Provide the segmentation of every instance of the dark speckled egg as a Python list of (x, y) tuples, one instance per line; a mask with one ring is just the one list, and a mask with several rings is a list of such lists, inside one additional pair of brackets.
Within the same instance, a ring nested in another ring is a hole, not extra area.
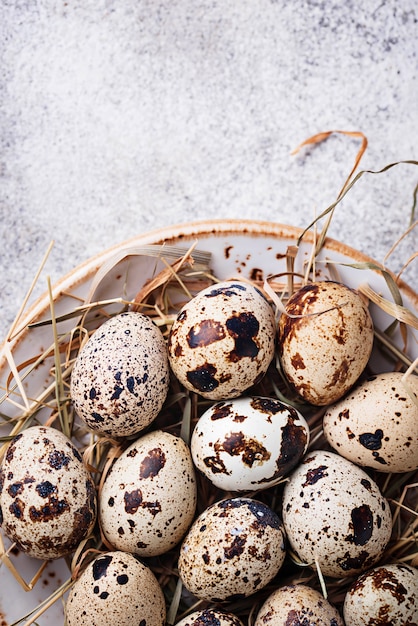
[(91, 429), (115, 437), (129, 436), (139, 432), (149, 425), (156, 417), (161, 409), (168, 393), (169, 377), (169, 368), (165, 340), (159, 328), (146, 316), (139, 313), (127, 312), (111, 318), (96, 330), (81, 350), (74, 364), (71, 379), (71, 397), (77, 414)]
[(164, 595), (154, 574), (148, 567), (131, 554), (117, 551), (113, 551), (101, 555), (91, 562), (74, 584), (70, 591), (66, 605), (66, 626), (88, 626), (99, 624), (114, 624), (120, 626), (164, 626), (166, 614)]
[(11, 441), (6, 452), (0, 472), (0, 519), (5, 533), (24, 552), (33, 557), (46, 560), (59, 558), (74, 551), (82, 540), (90, 533), (95, 523), (97, 510), (95, 486), (77, 450), (69, 439), (59, 431), (52, 427), (34, 426), (25, 430)]
[(207, 608), (193, 612), (175, 624), (178, 626), (243, 626), (243, 624), (239, 618), (235, 614), (211, 608)]
[(276, 513), (265, 504), (250, 498), (229, 498), (216, 503), (207, 508), (194, 522), (182, 544), (178, 564), (179, 574), (186, 588), (199, 599), (215, 602), (237, 599), (249, 596), (266, 586), (280, 570), (285, 557), (285, 535), (282, 523)]
[(275, 344), (275, 319), (272, 307), (259, 290), (252, 285), (237, 281), (220, 283), (202, 290), (183, 307), (174, 323), (169, 337), (168, 348), (170, 365), (178, 380), (188, 389), (210, 399), (222, 399), (236, 397), (240, 395), (264, 376), (273, 357)]

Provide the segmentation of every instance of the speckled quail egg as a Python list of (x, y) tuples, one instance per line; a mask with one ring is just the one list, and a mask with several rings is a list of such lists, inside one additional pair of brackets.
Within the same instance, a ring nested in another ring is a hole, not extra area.
[(215, 486), (227, 491), (254, 491), (267, 488), (275, 484), (296, 465), (306, 451), (309, 441), (309, 428), (303, 416), (294, 408), (274, 398), (262, 397), (243, 397), (214, 403), (199, 419), (194, 429), (191, 440), (191, 451), (194, 464)]
[(229, 612), (226, 612), (211, 608), (195, 611), (175, 624), (178, 626), (243, 626), (242, 621), (235, 615)]
[(275, 590), (264, 602), (257, 615), (254, 626), (343, 626), (343, 621), (336, 608), (318, 591), (304, 584), (295, 584), (281, 587)]
[(65, 609), (66, 626), (95, 626), (99, 624), (114, 624), (120, 626), (140, 625), (145, 626), (164, 626), (166, 617), (166, 610), (164, 596), (160, 586), (153, 572), (144, 564), (131, 554), (118, 551), (112, 551), (96, 557), (87, 567), (76, 581), (70, 590)]
[(159, 430), (147, 433), (129, 446), (115, 462), (104, 480), (99, 497), (99, 511), (101, 527), (105, 537), (113, 548), (134, 553), (141, 556), (154, 556), (162, 554), (175, 546), (183, 537), (193, 520), (196, 506), (196, 486), (194, 468), (189, 448), (181, 438), (167, 432)]
[(77, 414), (92, 430), (116, 437), (128, 436), (138, 433), (153, 421), (160, 411), (168, 393), (169, 379), (169, 367), (165, 340), (159, 328), (145, 315), (133, 312), (125, 312), (109, 319), (96, 330), (81, 350), (74, 364), (71, 379), (71, 397)]
[(216, 400), (237, 397), (263, 377), (274, 355), (275, 341), (275, 323), (274, 312), (270, 304), (257, 288), (249, 284), (236, 282), (223, 282), (205, 289), (200, 292), (183, 307), (173, 324), (168, 343), (169, 361), (174, 374), (185, 387), (207, 398)]
[(290, 545), (300, 560), (315, 568), (317, 562), (322, 574), (332, 577), (342, 577), (359, 574), (366, 569), (375, 565), (382, 555), (391, 536), (392, 520), (389, 504), (380, 492), (378, 487), (365, 471), (346, 459), (332, 452), (317, 450), (307, 454), (302, 462), (290, 475), (283, 492), (283, 522)]
[(296, 392), (308, 402), (314, 405), (327, 405), (339, 399), (352, 387), (366, 367), (373, 345), (373, 322), (367, 307), (358, 292), (340, 283), (329, 281), (321, 281), (306, 285), (292, 295), (286, 305), (286, 313), (280, 315), (278, 329), (278, 342), (281, 365), (284, 375)]
[(189, 530), (182, 544), (178, 562), (179, 573), (185, 587), (199, 599), (216, 602), (249, 596), (268, 584), (281, 568), (285, 557), (285, 536), (282, 523), (276, 513), (265, 504), (250, 498), (228, 498), (213, 504), (200, 514)]
[(325, 437), (329, 443), (338, 453), (361, 466), (371, 467), (382, 472), (406, 472), (418, 469), (418, 376), (408, 376), (406, 383), (411, 393), (415, 395), (415, 402), (410, 396), (403, 382), (403, 374), (399, 372), (387, 372), (371, 377), (351, 391), (348, 395), (329, 408), (324, 416), (323, 425)]
[(32, 426), (15, 436), (8, 446), (0, 471), (0, 519), (4, 532), (24, 552), (33, 557), (46, 560), (59, 558), (74, 551), (82, 540), (90, 534), (95, 523), (97, 510), (95, 486), (88, 471), (83, 463), (79, 453), (72, 443), (63, 433), (52, 427)]
[(346, 594), (343, 610), (344, 619), (346, 626), (415, 626), (418, 622), (418, 569), (405, 564), (395, 563), (376, 567), (359, 577)]

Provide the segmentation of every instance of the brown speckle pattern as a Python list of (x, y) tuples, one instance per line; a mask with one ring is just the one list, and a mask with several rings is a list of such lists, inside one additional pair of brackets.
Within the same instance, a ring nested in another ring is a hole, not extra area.
[(216, 602), (250, 595), (262, 588), (276, 575), (283, 563), (285, 555), (285, 537), (281, 520), (268, 506), (256, 500), (248, 498), (233, 498), (223, 500), (211, 506), (200, 515), (191, 527), (182, 544), (178, 564), (180, 576), (187, 589), (199, 598)]
[(371, 353), (373, 342), (373, 323), (367, 307), (358, 293), (345, 285), (331, 281), (318, 282), (306, 285), (292, 295), (286, 305), (286, 312), (280, 316), (278, 330), (278, 344), (282, 369), (291, 386), (307, 401), (315, 405), (327, 405), (339, 399), (351, 388), (365, 368)]
[(114, 548), (134, 553), (143, 556), (155, 556), (163, 553), (174, 547), (183, 537), (192, 522), (196, 505), (196, 485), (193, 465), (189, 449), (181, 438), (162, 431), (152, 431), (133, 442), (116, 461), (104, 482), (99, 499), (99, 508), (102, 530), (107, 540)]
[(331, 452), (319, 450), (313, 452), (291, 473), (283, 494), (283, 521), (288, 539), (294, 550), (301, 560), (314, 568), (316, 558), (324, 575), (340, 578), (346, 575), (355, 575), (376, 564), (386, 547), (390, 538), (392, 527), (390, 508), (376, 485), (364, 471), (349, 461)]
[(95, 486), (77, 451), (68, 439), (54, 427), (34, 426), (25, 430), (11, 442), (11, 453), (5, 455), (2, 467), (3, 487), (0, 492), (0, 507), (4, 532), (11, 540), (15, 541), (22, 551), (41, 559), (54, 559), (70, 553), (76, 549), (81, 541), (90, 533), (95, 523), (97, 510)]
[(181, 383), (188, 389), (213, 400), (236, 397), (251, 386), (265, 374), (274, 354), (276, 329), (273, 309), (258, 289), (251, 285), (235, 281), (222, 283), (203, 290), (183, 307), (172, 327), (168, 343), (168, 351), (171, 368)]
[(192, 458), (197, 468), (216, 486), (227, 491), (243, 492), (264, 489), (275, 484), (295, 466), (306, 451), (309, 440), (309, 428), (303, 416), (293, 408), (273, 398), (252, 397), (250, 396), (214, 403), (200, 418), (192, 434), (191, 443)]

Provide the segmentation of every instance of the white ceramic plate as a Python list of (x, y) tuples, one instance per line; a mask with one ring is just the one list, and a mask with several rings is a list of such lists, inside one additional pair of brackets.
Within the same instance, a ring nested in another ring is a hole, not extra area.
[[(257, 221), (216, 220), (182, 224), (143, 234), (110, 249), (84, 263), (62, 279), (53, 289), (56, 317), (71, 311), (87, 297), (99, 268), (117, 258), (124, 257), (106, 276), (95, 291), (94, 301), (121, 297), (132, 299), (143, 283), (165, 265), (151, 257), (129, 255), (130, 251), (151, 244), (167, 244), (188, 248), (196, 240), (198, 249), (211, 253), (211, 267), (215, 275), (221, 279), (236, 277), (265, 279), (268, 275), (286, 272), (286, 253), (288, 246), (295, 245), (302, 230), (289, 226)], [(3, 564), (0, 568), (0, 623), (10, 624), (35, 607), (68, 577), (68, 570), (63, 560), (49, 564), (33, 592), (25, 593)], [(371, 262), (372, 260), (342, 243), (328, 239), (318, 258), (316, 267), (319, 278), (332, 278), (332, 268), (336, 268), (342, 281), (353, 287), (366, 282), (376, 291), (391, 300), (390, 292), (382, 275), (377, 271), (356, 269), (343, 264)], [(16, 363), (21, 363), (53, 343), (51, 325), (24, 330), (3, 346), (0, 362), (0, 392), (3, 397), (0, 410), (4, 415), (16, 416), (20, 410), (3, 396), (10, 370), (7, 360), (7, 349), (12, 352)], [(27, 397), (35, 397), (51, 383), (48, 364), (38, 368), (24, 383)], [(38, 300), (22, 318), (16, 328), (26, 328), (27, 324), (50, 318), (50, 302), (47, 294)], [(296, 259), (295, 271), (301, 271), (312, 250), (313, 235), (308, 233), (301, 244)], [(14, 557), (15, 565), (28, 581), (40, 563), (19, 554)], [(42, 625), (63, 623), (62, 604), (58, 602), (36, 622)], [(370, 305), (375, 326), (383, 331), (393, 320), (378, 307)], [(416, 312), (418, 308), (418, 295), (402, 283), (401, 289), (404, 305)], [(418, 342), (409, 329), (409, 357), (414, 360), (418, 355)], [(374, 356), (373, 367), (378, 372), (391, 367), (379, 355)], [(73, 326), (74, 320), (59, 323), (59, 331), (64, 332)], [(399, 331), (394, 338), (399, 347), (403, 346)], [(17, 390), (11, 397), (15, 401), (21, 400)], [(328, 267), (321, 261), (333, 262)]]

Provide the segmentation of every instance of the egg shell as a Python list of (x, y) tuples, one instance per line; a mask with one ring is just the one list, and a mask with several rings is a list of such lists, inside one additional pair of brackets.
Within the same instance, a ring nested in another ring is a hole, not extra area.
[(129, 436), (140, 432), (154, 420), (160, 411), (167, 396), (169, 384), (169, 367), (165, 340), (160, 330), (147, 316), (133, 312), (126, 312), (111, 318), (102, 324), (92, 335), (79, 353), (73, 367), (70, 390), (73, 403), (78, 416), (94, 431), (115, 437)]
[(379, 625), (402, 626), (415, 626), (418, 622), (418, 569), (405, 564), (396, 563), (377, 567), (359, 577), (347, 593), (344, 602), (343, 613), (346, 626), (375, 626)]
[(296, 392), (308, 402), (314, 405), (327, 405), (341, 398), (353, 385), (364, 370), (371, 354), (373, 343), (373, 322), (367, 307), (358, 292), (340, 283), (329, 281), (320, 281), (304, 286), (292, 295), (286, 305), (286, 312), (280, 316), (278, 327), (278, 344), (282, 369), (287, 379)]
[(283, 492), (283, 521), (288, 540), (298, 558), (315, 569), (315, 558), (320, 566), (322, 574), (339, 578), (352, 575), (357, 575), (376, 564), (382, 555), (391, 536), (392, 520), (389, 504), (381, 494), (378, 487), (365, 471), (346, 459), (332, 452), (317, 450), (307, 454), (302, 462), (289, 476)]
[(78, 452), (70, 440), (63, 433), (52, 427), (32, 426), (18, 434), (10, 443), (3, 460), (0, 472), (0, 521), (5, 533), (22, 551), (35, 558), (48, 560), (58, 558), (71, 553), (77, 548), (82, 540), (90, 534), (96, 521), (97, 507), (95, 485)]
[(255, 620), (254, 626), (312, 626), (343, 626), (343, 621), (336, 608), (318, 591), (304, 584), (296, 584), (281, 587), (272, 592), (260, 609)]
[(309, 428), (304, 418), (296, 409), (273, 398), (252, 396), (233, 399), (216, 403), (201, 415), (193, 431), (191, 441), (191, 451), (194, 464), (216, 487), (228, 491), (254, 491), (267, 488), (275, 484), (297, 464), (306, 451), (309, 441)]
[(233, 600), (251, 595), (269, 583), (279, 571), (285, 558), (285, 536), (280, 518), (265, 504), (250, 498), (228, 498), (213, 504), (200, 514), (188, 532), (182, 544), (178, 562), (179, 573), (185, 587), (198, 598), (214, 602)]
[(402, 381), (404, 376), (402, 372), (386, 372), (369, 378), (326, 411), (323, 421), (324, 434), (328, 442), (339, 454), (359, 465), (373, 468), (381, 472), (394, 473), (413, 471), (418, 469), (418, 376), (408, 376), (406, 383), (411, 393), (415, 395), (415, 402), (410, 396)]
[(174, 374), (186, 388), (199, 394), (204, 397), (215, 400), (237, 397), (257, 382), (264, 376), (273, 357), (275, 346), (275, 320), (273, 308), (259, 290), (250, 284), (237, 281), (233, 282), (223, 282), (205, 289), (200, 292), (183, 307), (172, 326), (168, 343), (169, 361)]
[(160, 586), (153, 572), (144, 564), (131, 554), (118, 551), (111, 551), (97, 557), (87, 567), (76, 581), (70, 590), (65, 609), (66, 621), (66, 626), (94, 626), (98, 624), (115, 624), (122, 626), (142, 625), (151, 626), (164, 626), (166, 617), (166, 610), (164, 596)]
[(181, 438), (164, 431), (158, 430), (144, 435), (129, 446), (115, 462), (103, 483), (99, 498), (99, 513), (102, 530), (107, 540), (115, 549), (127, 551), (144, 557), (159, 555), (174, 547), (183, 537), (193, 520), (196, 506), (196, 488), (195, 473), (189, 448)]
[(175, 624), (178, 626), (243, 626), (242, 621), (235, 615), (229, 612), (226, 612), (211, 608), (195, 611)]

